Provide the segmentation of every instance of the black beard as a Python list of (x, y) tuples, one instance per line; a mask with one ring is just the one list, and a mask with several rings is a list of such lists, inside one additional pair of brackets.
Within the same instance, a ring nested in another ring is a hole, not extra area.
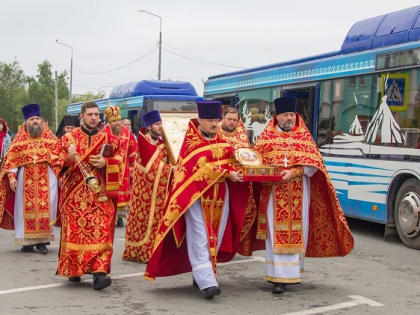
[(226, 132), (231, 132), (235, 131), (236, 128), (231, 129), (223, 125), (222, 126), (223, 130), (228, 131)]
[(43, 129), (42, 125), (39, 125), (35, 126), (28, 126), (28, 132), (30, 135), (30, 136), (34, 138), (39, 137), (41, 136)]
[(85, 128), (90, 131), (98, 129), (98, 125), (97, 125), (94, 127), (88, 126), (88, 124), (87, 124), (83, 121), (81, 121), (81, 125)]
[(150, 133), (152, 137), (152, 138), (156, 139), (162, 135), (158, 133), (152, 129), (150, 129)]

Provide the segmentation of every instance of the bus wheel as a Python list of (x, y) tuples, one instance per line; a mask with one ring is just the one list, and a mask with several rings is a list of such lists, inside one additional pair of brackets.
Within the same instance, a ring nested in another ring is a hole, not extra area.
[(395, 219), (397, 232), (402, 242), (408, 247), (416, 249), (420, 249), (420, 182), (416, 179), (412, 178), (405, 181), (400, 187), (396, 197), (395, 208)]

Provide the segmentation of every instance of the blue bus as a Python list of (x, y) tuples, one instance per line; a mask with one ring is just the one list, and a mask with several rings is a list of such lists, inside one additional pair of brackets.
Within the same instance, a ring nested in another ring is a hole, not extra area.
[(279, 96), (291, 95), (297, 98), (297, 110), (302, 115), (322, 153), (342, 207), (346, 216), (385, 224), (385, 236), (397, 233), (404, 244), (409, 247), (420, 249), (420, 13), (420, 5), (410, 8), (356, 22), (349, 30), (340, 50), (310, 57), (233, 72), (209, 77), (204, 86), (204, 98), (221, 100), (225, 104), (236, 105), (247, 128), (251, 142), (254, 142), (273, 114), (273, 100)]
[[(134, 130), (138, 130), (141, 126), (141, 121), (140, 117), (147, 112), (156, 109), (165, 114), (171, 113), (184, 114), (192, 113), (196, 112), (196, 102), (203, 99), (197, 95), (195, 88), (190, 82), (176, 81), (142, 80), (117, 86), (111, 91), (109, 98), (105, 99), (93, 100), (98, 104), (101, 114), (108, 106), (117, 105), (120, 107), (122, 117), (130, 119)], [(72, 116), (79, 115), (83, 102), (70, 104), (67, 108), (66, 115)]]

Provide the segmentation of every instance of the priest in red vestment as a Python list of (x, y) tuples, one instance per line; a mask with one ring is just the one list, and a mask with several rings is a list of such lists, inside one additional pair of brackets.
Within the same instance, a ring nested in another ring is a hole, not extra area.
[(80, 282), (80, 277), (85, 274), (93, 274), (93, 288), (99, 290), (111, 285), (111, 278), (107, 275), (110, 271), (110, 267), (113, 250), (113, 238), (115, 226), (115, 210), (112, 200), (107, 197), (107, 193), (114, 193), (119, 190), (123, 172), (121, 168), (123, 158), (118, 139), (98, 130), (99, 116), (99, 109), (96, 103), (92, 102), (82, 104), (81, 113), (81, 126), (63, 135), (57, 147), (57, 152), (65, 162), (60, 176), (60, 212), (61, 236), (57, 274), (64, 277), (68, 277), (71, 282)]
[(120, 108), (117, 106), (110, 106), (105, 111), (105, 115), (108, 121), (103, 130), (110, 138), (115, 137), (119, 139), (121, 149), (123, 153), (123, 160), (121, 166), (124, 171), (122, 183), (114, 200), (116, 205), (117, 217), (117, 226), (123, 227), (123, 218), (126, 218), (129, 206), (131, 194), (130, 171), (133, 168), (136, 156), (137, 145), (135, 137), (129, 129), (122, 125), (121, 120)]
[[(253, 242), (259, 242), (265, 239), (266, 258), (265, 271), (265, 279), (273, 284), (272, 293), (282, 293), (285, 289), (286, 284), (300, 283), (304, 256), (311, 257), (326, 257), (347, 255), (353, 248), (353, 238), (343, 213), (320, 153), (310, 133), (296, 109), (295, 99), (290, 97), (282, 97), (275, 100), (276, 115), (268, 124), (255, 143), (254, 148), (262, 155), (264, 164), (275, 165), (280, 168), (280, 174), (283, 178), (282, 182), (277, 182), (273, 184), (266, 184), (262, 186), (258, 213), (256, 233)], [(247, 249), (252, 251), (252, 246)]]
[[(224, 108), (222, 116), (222, 121), (218, 129), (218, 133), (222, 139), (229, 143), (235, 149), (246, 147), (251, 147), (249, 140), (247, 131), (243, 123), (240, 118), (238, 109), (234, 107), (228, 106)], [(245, 182), (243, 183), (235, 183), (235, 187), (243, 186), (244, 195), (242, 197), (246, 199), (247, 203), (245, 211), (245, 216), (243, 221), (243, 225), (239, 233), (233, 233), (239, 238), (239, 242), (235, 242), (239, 247), (237, 251), (240, 255), (245, 250), (246, 253), (250, 245), (250, 234), (252, 234), (251, 230), (254, 224), (257, 214), (257, 208), (254, 196), (254, 190), (252, 182)], [(228, 185), (232, 184), (228, 181)]]
[[(217, 101), (197, 101), (198, 119), (191, 119), (181, 148), (168, 199), (166, 211), (156, 237), (153, 254), (148, 263), (145, 274), (146, 279), (183, 273), (193, 271), (193, 284), (200, 289), (206, 299), (210, 299), (221, 293), (216, 276), (216, 262), (232, 260), (238, 245), (234, 242), (239, 239), (230, 233), (234, 231), (240, 231), (243, 221), (247, 200), (242, 197), (241, 187), (237, 188), (233, 185), (228, 188), (226, 180), (234, 182), (242, 181), (242, 176), (232, 168), (233, 161), (233, 148), (217, 134), (217, 126), (220, 119), (221, 104)], [(242, 216), (236, 215), (242, 212)]]
[(144, 128), (139, 131), (138, 144), (139, 149), (134, 170), (132, 196), (130, 204), (130, 211), (127, 219), (127, 223), (125, 239), (125, 248), (122, 259), (141, 262), (147, 262), (152, 254), (155, 236), (160, 225), (165, 211), (165, 205), (168, 192), (171, 173), (173, 168), (169, 157), (172, 151), (165, 140), (161, 117), (157, 110), (153, 110), (143, 115), (142, 119)]
[(22, 245), (21, 252), (31, 252), (36, 248), (41, 254), (47, 254), (48, 250), (46, 246), (54, 237), (51, 225), (55, 220), (57, 212), (58, 191), (57, 174), (59, 162), (56, 156), (52, 155), (52, 150), (57, 141), (56, 137), (40, 117), (40, 107), (36, 104), (29, 104), (21, 108), (25, 121), (20, 127), (5, 157), (0, 174), (0, 228), (15, 230), (16, 243)]

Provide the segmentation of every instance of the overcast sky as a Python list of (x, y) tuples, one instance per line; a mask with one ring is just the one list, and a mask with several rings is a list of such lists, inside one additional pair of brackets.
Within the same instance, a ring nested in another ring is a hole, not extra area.
[(108, 94), (113, 86), (134, 81), (157, 78), (158, 58), (159, 19), (148, 14), (136, 12), (141, 8), (162, 16), (163, 47), (162, 52), (162, 79), (191, 81), (198, 92), (202, 96), (203, 82), (211, 75), (298, 58), (340, 49), (346, 34), (355, 21), (418, 5), (418, 1), (352, 0), (347, 1), (329, 0), (310, 1), (250, 0), (214, 0), (208, 1), (186, 0), (0, 0), (0, 62), (11, 62), (16, 58), (27, 75), (36, 74), (36, 65), (47, 59), (55, 70), (61, 71), (70, 69), (70, 49), (57, 44), (56, 38), (74, 48), (73, 94), (102, 90)]

